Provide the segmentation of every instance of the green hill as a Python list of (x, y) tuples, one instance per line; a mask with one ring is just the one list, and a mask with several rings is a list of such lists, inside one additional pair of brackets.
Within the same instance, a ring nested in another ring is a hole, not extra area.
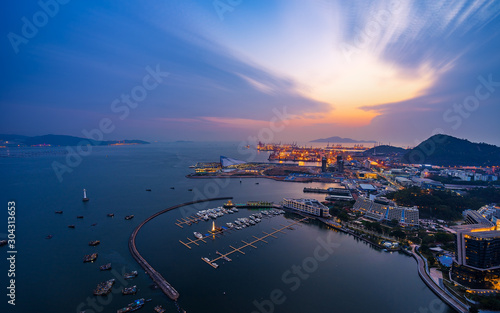
[(387, 145), (382, 145), (366, 150), (363, 154), (364, 156), (381, 155), (391, 155), (402, 154), (406, 152), (407, 152), (407, 150), (403, 148)]
[(484, 143), (474, 143), (464, 139), (457, 138), (447, 135), (438, 134), (433, 136), (419, 144), (418, 146), (410, 150), (403, 156), (402, 161), (406, 163), (421, 164), (427, 164), (447, 166), (459, 166), (463, 165), (480, 166), (491, 166), (500, 165), (500, 147)]

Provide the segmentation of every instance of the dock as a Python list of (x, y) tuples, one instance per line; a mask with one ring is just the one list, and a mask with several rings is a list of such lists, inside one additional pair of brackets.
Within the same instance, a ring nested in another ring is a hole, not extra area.
[(214, 268), (218, 268), (212, 264), (217, 261), (222, 259), (227, 260), (229, 255), (238, 252), (242, 254), (246, 254), (241, 250), (245, 249), (243, 248), (252, 247), (256, 249), (258, 248), (254, 244), (261, 241), (267, 244), (268, 242), (263, 239), (270, 237), (277, 238), (274, 234), (281, 233), (285, 234), (284, 230), (309, 219), (307, 216), (301, 219), (289, 224), (282, 227), (278, 229), (273, 228), (273, 232), (268, 233), (263, 231), (264, 236), (259, 237), (253, 236), (254, 240), (248, 242), (241, 240), (243, 244), (239, 247), (234, 247), (230, 245), (231, 251), (225, 253), (215, 252), (220, 256), (210, 260), (206, 260), (202, 258), (202, 260)]
[(141, 228), (148, 222), (160, 215), (170, 211), (181, 207), (203, 202), (215, 201), (220, 200), (228, 200), (233, 198), (231, 197), (220, 197), (218, 198), (213, 198), (183, 203), (178, 205), (173, 206), (158, 212), (152, 215), (145, 220), (136, 227), (130, 236), (128, 244), (130, 252), (139, 265), (143, 268), (153, 281), (162, 291), (166, 295), (171, 299), (175, 301), (178, 299), (179, 295), (178, 291), (171, 285), (167, 282), (165, 278), (152, 267), (142, 256), (138, 251), (136, 245), (136, 237)]
[(191, 249), (191, 245), (199, 245), (198, 243), (200, 242), (207, 243), (206, 239), (215, 239), (215, 237), (224, 233), (225, 232), (229, 231), (229, 229), (222, 229), (222, 230), (208, 234), (202, 237), (203, 238), (198, 238), (194, 240), (190, 238), (187, 238), (188, 243), (181, 241), (183, 240), (179, 240), (179, 242), (188, 248)]

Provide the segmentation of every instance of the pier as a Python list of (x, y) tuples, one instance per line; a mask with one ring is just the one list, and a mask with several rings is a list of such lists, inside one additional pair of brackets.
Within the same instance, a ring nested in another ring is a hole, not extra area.
[(203, 238), (198, 238), (194, 240), (187, 238), (187, 241), (189, 242), (186, 243), (181, 240), (179, 240), (179, 242), (188, 248), (191, 249), (191, 245), (199, 245), (198, 242), (208, 243), (204, 240), (210, 238), (214, 239), (216, 235), (223, 234), (223, 232), (228, 231), (228, 229), (223, 229), (219, 231), (217, 231), (212, 233), (202, 237)]
[(130, 236), (128, 245), (130, 252), (139, 265), (143, 268), (153, 281), (163, 292), (166, 295), (171, 299), (175, 301), (178, 299), (179, 295), (178, 291), (171, 285), (167, 282), (165, 278), (152, 267), (142, 256), (138, 251), (136, 245), (136, 237), (141, 228), (148, 222), (160, 215), (170, 211), (181, 207), (190, 205), (198, 203), (221, 200), (228, 200), (233, 198), (231, 197), (221, 197), (217, 198), (213, 198), (189, 202), (184, 203), (167, 208), (152, 215), (145, 220), (136, 227)]
[(282, 228), (278, 229), (273, 228), (274, 231), (270, 233), (263, 232), (264, 236), (260, 237), (253, 236), (254, 240), (250, 242), (242, 241), (243, 245), (237, 248), (230, 246), (232, 250), (226, 253), (215, 252), (220, 256), (208, 261), (202, 258), (202, 260), (214, 268), (218, 267), (212, 264), (221, 259), (230, 260), (228, 256), (236, 252), (243, 254), (246, 254), (242, 250), (247, 247), (252, 247), (256, 249), (257, 248), (254, 244), (260, 241), (265, 243), (269, 243), (263, 239), (265, 239), (268, 237), (278, 238), (274, 234), (280, 233), (286, 234), (283, 230), (289, 228), (294, 225), (298, 224), (308, 219), (310, 219), (306, 217), (287, 225), (284, 225)]

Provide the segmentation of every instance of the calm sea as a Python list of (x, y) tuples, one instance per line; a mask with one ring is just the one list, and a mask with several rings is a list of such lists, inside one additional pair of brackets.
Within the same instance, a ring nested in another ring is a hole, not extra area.
[[(64, 148), (29, 148), (2, 152), (0, 159), (1, 175), (0, 184), (2, 208), (0, 234), (1, 240), (7, 236), (7, 201), (16, 201), (16, 306), (7, 305), (7, 246), (0, 247), (0, 274), (3, 293), (0, 305), (0, 312), (113, 312), (138, 298), (152, 299), (140, 311), (153, 312), (154, 305), (161, 304), (170, 312), (177, 312), (176, 305), (159, 291), (151, 288), (151, 281), (130, 255), (127, 244), (130, 234), (136, 225), (153, 213), (173, 205), (203, 197), (232, 196), (237, 204), (252, 200), (279, 201), (284, 197), (304, 197), (303, 186), (328, 187), (319, 183), (306, 184), (259, 179), (227, 180), (188, 179), (184, 176), (192, 171), (189, 166), (202, 161), (218, 161), (220, 155), (241, 159), (267, 160), (267, 152), (251, 157), (251, 151), (238, 152), (238, 143), (194, 143), (186, 142), (131, 146), (97, 147), (59, 181), (52, 168), (53, 161), (65, 164)], [(298, 216), (288, 215), (265, 219), (259, 224), (188, 249), (178, 241), (193, 238), (193, 231), (205, 233), (211, 225), (205, 222), (180, 228), (174, 222), (193, 211), (222, 205), (220, 201), (167, 213), (146, 224), (137, 237), (137, 249), (180, 293), (178, 305), (188, 312), (359, 312), (382, 313), (420, 312), (423, 308), (433, 312), (452, 312), (425, 285), (418, 276), (415, 260), (404, 255), (379, 251), (347, 235), (330, 230), (314, 222), (306, 223), (255, 244), (256, 248), (248, 247), (241, 253), (231, 255), (232, 262), (219, 262), (219, 269), (210, 268), (201, 258), (215, 256), (216, 251), (225, 252), (263, 234), (295, 220)], [(97, 284), (111, 278), (117, 278), (113, 293), (107, 297), (96, 298), (91, 293)], [(218, 219), (219, 225), (252, 214), (247, 209)], [(137, 285), (139, 290), (136, 296), (124, 296), (119, 293), (121, 287)], [(121, 272), (137, 270), (140, 274), (129, 282), (119, 279)], [(96, 262), (83, 264), (82, 257), (93, 252), (100, 254)], [(99, 265), (112, 262), (113, 271), (100, 272)], [(90, 199), (86, 204), (80, 200), (85, 187)], [(100, 240), (101, 244), (95, 247), (87, 246), (90, 240)], [(123, 218), (130, 214), (136, 215), (131, 221)], [(115, 213), (114, 218), (106, 217), (107, 213)], [(49, 233), (53, 239), (44, 239)], [(61, 209), (64, 214), (54, 214)], [(67, 228), (74, 223), (75, 229)]]

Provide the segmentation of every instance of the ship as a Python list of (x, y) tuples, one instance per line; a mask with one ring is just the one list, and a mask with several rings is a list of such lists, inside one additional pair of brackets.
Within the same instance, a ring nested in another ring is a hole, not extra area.
[(96, 288), (93, 292), (94, 295), (99, 296), (104, 296), (110, 293), (111, 291), (111, 289), (115, 282), (115, 279), (110, 279), (110, 280), (98, 284)]
[(121, 309), (117, 310), (117, 313), (133, 312), (139, 309), (143, 306), (145, 302), (144, 298), (142, 298), (137, 300), (136, 300), (125, 307)]
[(123, 295), (131, 295), (136, 294), (137, 290), (137, 286), (135, 284), (134, 286), (126, 288), (123, 288), (121, 292), (122, 292)]
[(105, 264), (101, 266), (100, 265), (100, 270), (103, 271), (112, 269), (111, 268), (111, 263), (106, 263), (108, 264)]
[(96, 246), (100, 244), (100, 241), (98, 240), (93, 240), (95, 241), (91, 241), (87, 244), (90, 246)]
[(129, 220), (131, 219), (135, 216), (133, 215), (128, 215), (124, 217), (126, 218), (124, 219)]
[(203, 237), (204, 236), (200, 233), (196, 232), (194, 232), (194, 236), (199, 239), (202, 239)]
[(84, 256), (83, 260), (84, 264), (86, 262), (94, 262), (97, 258), (98, 257), (98, 253), (92, 253), (94, 254), (86, 255)]
[(130, 279), (135, 277), (139, 274), (138, 273), (137, 271), (133, 271), (129, 273), (125, 273), (124, 276), (125, 279)]

